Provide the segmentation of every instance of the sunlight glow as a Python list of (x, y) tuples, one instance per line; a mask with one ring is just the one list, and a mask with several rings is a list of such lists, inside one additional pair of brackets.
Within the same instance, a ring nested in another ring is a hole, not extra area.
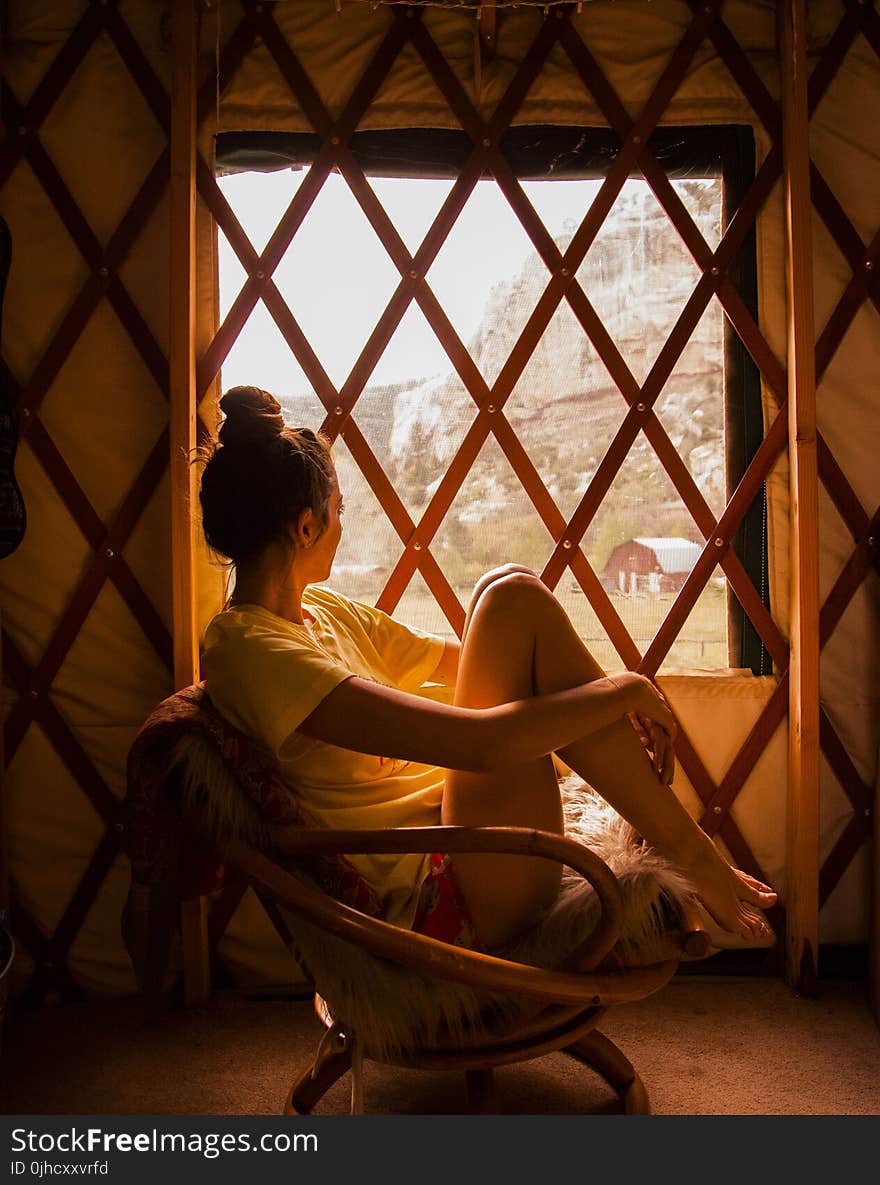
[[(363, 216), (342, 176), (331, 174), (273, 276), (335, 386), (344, 382), (400, 276)], [(491, 288), (517, 274), (534, 249), (493, 179), (480, 180), (428, 274), (428, 281), (460, 337), (466, 342), (479, 326)], [(250, 381), (281, 395), (304, 390), (309, 384), (261, 302), (223, 367), (224, 387)], [(306, 174), (302, 171), (287, 170), (271, 173), (240, 173), (219, 178), (219, 184), (256, 250), (261, 251)], [(385, 351), (370, 379), (371, 384), (385, 384), (430, 377), (450, 370), (449, 359), (424, 319), (405, 316), (394, 340), (394, 349)], [(369, 181), (409, 251), (414, 254), (451, 188), (452, 181), (419, 180), (419, 201), (413, 202), (411, 179), (373, 178)], [(581, 219), (598, 191), (599, 181), (574, 181), (561, 185), (555, 182), (523, 182), (523, 189), (554, 238), (572, 226), (573, 210)], [(225, 317), (246, 276), (232, 249), (220, 233), (220, 317)]]

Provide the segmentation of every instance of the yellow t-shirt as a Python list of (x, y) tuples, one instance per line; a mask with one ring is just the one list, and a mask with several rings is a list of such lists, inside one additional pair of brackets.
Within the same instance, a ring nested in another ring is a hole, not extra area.
[[(236, 605), (212, 618), (204, 638), (205, 687), (217, 708), (234, 726), (262, 741), (276, 756), (300, 803), (329, 828), (369, 828), (438, 825), (445, 773), (438, 767), (363, 754), (309, 738), (297, 728), (336, 686), (353, 675), (415, 693), (435, 672), (445, 646), (442, 639), (405, 626), (381, 611), (318, 586), (308, 586), (303, 595), (303, 606), (314, 618), (308, 625), (295, 624), (257, 605)], [(428, 871), (428, 855), (415, 854), (352, 855), (351, 862), (383, 899), (387, 920), (408, 927), (415, 917), (420, 887)]]

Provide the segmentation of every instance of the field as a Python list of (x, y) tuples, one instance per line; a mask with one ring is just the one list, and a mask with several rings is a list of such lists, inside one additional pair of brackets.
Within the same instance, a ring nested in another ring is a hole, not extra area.
[[(728, 666), (726, 589), (715, 577), (702, 593), (662, 666), (661, 671), (688, 669), (720, 669)], [(561, 580), (556, 592), (580, 636), (602, 666), (607, 670), (622, 669), (623, 665), (584, 594), (569, 573)], [(630, 596), (613, 593), (610, 600), (633, 639), (643, 654), (675, 601), (672, 594), (641, 594)], [(421, 577), (416, 576), (393, 613), (395, 617), (420, 628), (446, 636), (452, 636), (453, 632)], [(341, 568), (328, 582), (340, 592), (371, 603), (376, 601), (380, 588), (375, 573), (372, 578), (365, 572), (352, 572)], [(466, 608), (470, 589), (455, 587), (460, 600)]]

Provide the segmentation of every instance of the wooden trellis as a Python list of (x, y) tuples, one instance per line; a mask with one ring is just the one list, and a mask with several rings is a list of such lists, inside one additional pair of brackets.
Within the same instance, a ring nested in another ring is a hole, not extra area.
[[(723, 0), (688, 0), (692, 18), (641, 111), (633, 119), (590, 50), (588, 36), (568, 8), (551, 8), (492, 116), (481, 117), (415, 7), (380, 12), (386, 31), (340, 115), (334, 119), (275, 20), (272, 3), (243, 2), (241, 19), (219, 55), (219, 89), (223, 93), (260, 37), (322, 146), (262, 253), (255, 250), (225, 200), (204, 157), (195, 158), (195, 185), (248, 275), (213, 341), (198, 360), (172, 345), (173, 373), (195, 366), (193, 380), (171, 384), (168, 361), (119, 278), (120, 267), (169, 184), (170, 148), (163, 150), (112, 237), (101, 245), (40, 141), (39, 129), (99, 36), (106, 31), (162, 130), (171, 138), (170, 99), (113, 1), (93, 0), (26, 105), (4, 85), (3, 112), (9, 137), (0, 151), (0, 187), (21, 158), (27, 161), (92, 272), (17, 398), (23, 434), (92, 549), (92, 558), (39, 661), (31, 667), (8, 629), (2, 637), (6, 677), (18, 695), (6, 723), (6, 760), (11, 761), (30, 724), (37, 720), (107, 828), (55, 931), (47, 937), (13, 895), (13, 922), (17, 937), (37, 962), (27, 998), (38, 1001), (50, 986), (69, 998), (81, 994), (64, 960), (119, 848), (118, 802), (48, 695), (55, 677), (106, 581), (112, 581), (170, 671), (173, 649), (168, 630), (124, 558), (125, 545), (168, 465), (169, 443), (189, 445), (195, 407), (179, 405), (204, 398), (254, 307), (262, 300), (326, 410), (325, 432), (342, 436), (401, 541), (401, 552), (377, 603), (391, 612), (418, 571), (458, 632), (465, 613), (430, 546), (484, 443), (494, 435), (554, 542), (542, 576), (552, 589), (570, 568), (626, 665), (654, 676), (718, 563), (776, 665), (780, 684), (719, 783), (713, 780), (686, 734), (679, 737), (678, 758), (704, 806), (700, 825), (723, 840), (739, 865), (761, 876), (761, 870), (730, 812), (741, 787), (788, 711), (789, 643), (777, 627), (730, 544), (745, 514), (788, 442), (788, 376), (727, 274), (740, 247), (784, 171), (783, 113), (724, 20)], [(174, 441), (163, 431), (112, 521), (102, 522), (40, 418), (40, 403), (102, 300), (108, 299), (162, 392), (175, 391)], [(401, 278), (345, 383), (334, 386), (271, 277), (333, 168), (342, 174)], [(579, 544), (641, 430), (705, 539), (703, 552), (646, 652), (640, 654)], [(357, 424), (357, 403), (379, 358), (413, 301), (420, 308), (474, 403), (474, 418), (425, 512), (414, 522)], [(712, 511), (655, 413), (655, 403), (713, 295), (748, 350), (778, 408), (764, 439), (719, 519)], [(551, 318), (564, 300), (583, 329), (628, 405), (626, 415), (572, 516), (562, 515), (503, 410)], [(643, 383), (636, 380), (575, 275), (633, 169), (640, 169), (700, 270), (700, 278)], [(481, 176), (491, 173), (550, 273), (547, 286), (494, 383), (487, 384), (427, 282), (426, 275)], [(348, 148), (351, 138), (404, 47), (411, 45), (472, 145), (470, 155), (418, 250), (411, 255)], [(706, 243), (649, 146), (650, 138), (707, 40), (725, 65), (769, 139), (770, 149), (715, 250)], [(501, 141), (554, 48), (558, 49), (623, 144), (588, 213), (563, 253), (546, 230), (500, 150)], [(858, 311), (867, 300), (880, 310), (880, 228), (867, 247), (813, 162), (809, 163), (812, 203), (851, 268), (852, 277), (815, 343), (815, 379), (820, 382)], [(876, 527), (820, 433), (817, 439), (819, 476), (852, 535), (853, 551), (820, 610), (820, 642), (823, 647), (876, 560)], [(870, 833), (871, 794), (825, 712), (820, 714), (822, 751), (853, 806), (853, 816), (820, 869), (818, 902), (805, 903), (816, 914)], [(880, 58), (880, 19), (873, 5), (844, 0), (843, 17), (808, 79), (808, 114), (814, 112), (860, 33)], [(244, 889), (229, 888), (211, 919), (211, 937), (219, 938)], [(214, 111), (217, 80), (211, 77), (198, 94), (197, 122)], [(174, 620), (179, 624), (192, 592), (184, 581)], [(191, 121), (188, 104), (181, 102), (173, 118)], [(175, 563), (180, 569), (189, 545), (184, 538)], [(187, 20), (176, 20), (178, 40)]]
[(21, 104), (4, 80), (1, 105), (8, 138), (0, 150), (0, 187), (6, 183), (19, 160), (26, 160), (91, 272), (26, 383), (16, 392), (21, 433), (92, 549), (92, 555), (39, 661), (31, 667), (9, 629), (3, 629), (4, 674), (20, 698), (11, 707), (5, 726), (5, 758), (10, 764), (30, 724), (37, 722), (107, 828), (51, 936), (44, 934), (11, 888), (11, 920), (17, 940), (37, 964), (24, 999), (37, 1003), (52, 986), (66, 999), (83, 995), (66, 965), (67, 954), (118, 853), (121, 827), (118, 801), (48, 692), (107, 580), (114, 585), (170, 672), (172, 643), (167, 627), (125, 560), (124, 548), (168, 466), (169, 432), (162, 431), (112, 520), (104, 523), (40, 419), (41, 402), (103, 299), (108, 300), (159, 389), (168, 395), (168, 364), (164, 353), (120, 278), (120, 268), (168, 186), (168, 151), (162, 151), (108, 242), (100, 243), (39, 138), (41, 127), (102, 32), (107, 34), (165, 134), (171, 124), (168, 96), (115, 4), (93, 3), (88, 7), (26, 104)]

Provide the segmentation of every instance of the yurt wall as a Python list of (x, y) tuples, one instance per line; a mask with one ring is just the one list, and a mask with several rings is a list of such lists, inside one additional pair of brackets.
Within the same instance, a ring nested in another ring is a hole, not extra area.
[[(1, 210), (11, 229), (14, 255), (3, 310), (2, 356), (20, 427), (15, 469), (29, 517), (23, 541), (0, 565), (6, 723), (3, 807), (17, 991), (32, 1000), (134, 990), (118, 924), (128, 879), (118, 822), (127, 748), (153, 705), (195, 674), (197, 630), (222, 599), (223, 575), (200, 551), (187, 514), (191, 447), (214, 427), (224, 359), (252, 308), (261, 299), (311, 382), (332, 436), (340, 436), (392, 524), (396, 541), (377, 601), (392, 612), (418, 572), (455, 628), (464, 610), (431, 550), (432, 538), (483, 441), (493, 434), (547, 530), (546, 580), (576, 579), (626, 664), (653, 675), (718, 563), (772, 659), (772, 675), (735, 670), (659, 674), (682, 725), (676, 791), (737, 862), (774, 883), (794, 924), (789, 977), (815, 959), (815, 944), (863, 945), (870, 929), (870, 835), (878, 743), (877, 456), (880, 426), (874, 393), (880, 368), (880, 125), (866, 115), (880, 108), (880, 20), (875, 3), (835, 0), (798, 2), (594, 0), (589, 4), (430, 6), (322, 0), (157, 4), (144, 0), (10, 0), (4, 33)], [(444, 231), (441, 226), (411, 255), (374, 199), (348, 144), (355, 130), (462, 128), (472, 144), (456, 193), (492, 172), (549, 269), (544, 309), (491, 389), (476, 371), (423, 278)], [(643, 654), (629, 638), (580, 545), (591, 504), (642, 429), (701, 531), (706, 546), (667, 623)], [(401, 274), (400, 285), (347, 382), (334, 387), (272, 281), (272, 273), (329, 171), (341, 172)], [(641, 169), (698, 265), (701, 278), (655, 374), (638, 383), (573, 275), (625, 177)], [(359, 427), (357, 402), (377, 356), (412, 300), (429, 320), (473, 400), (473, 425), (425, 517), (413, 520)], [(566, 300), (626, 401), (624, 427), (573, 517), (559, 512), (502, 406), (555, 308)], [(760, 373), (765, 437), (720, 519), (712, 513), (651, 408), (708, 299), (718, 299)], [(623, 145), (599, 198), (564, 256), (536, 222), (498, 146), (509, 126), (613, 127)], [(681, 208), (649, 141), (658, 125), (748, 125), (757, 150), (756, 177), (717, 248), (709, 248)], [(318, 153), (289, 211), (262, 253), (252, 248), (213, 178), (216, 132), (316, 132)], [(219, 947), (226, 969), (240, 982), (289, 980), (297, 971), (256, 901), (244, 897)], [(767, 482), (769, 612), (732, 546), (743, 514)], [(752, 225), (757, 229), (758, 320), (754, 319), (726, 272)], [(248, 276), (224, 320), (219, 314), (216, 218)], [(810, 667), (821, 646), (821, 696), (810, 685)], [(789, 794), (789, 733), (796, 737)], [(809, 421), (814, 390), (818, 433)]]

